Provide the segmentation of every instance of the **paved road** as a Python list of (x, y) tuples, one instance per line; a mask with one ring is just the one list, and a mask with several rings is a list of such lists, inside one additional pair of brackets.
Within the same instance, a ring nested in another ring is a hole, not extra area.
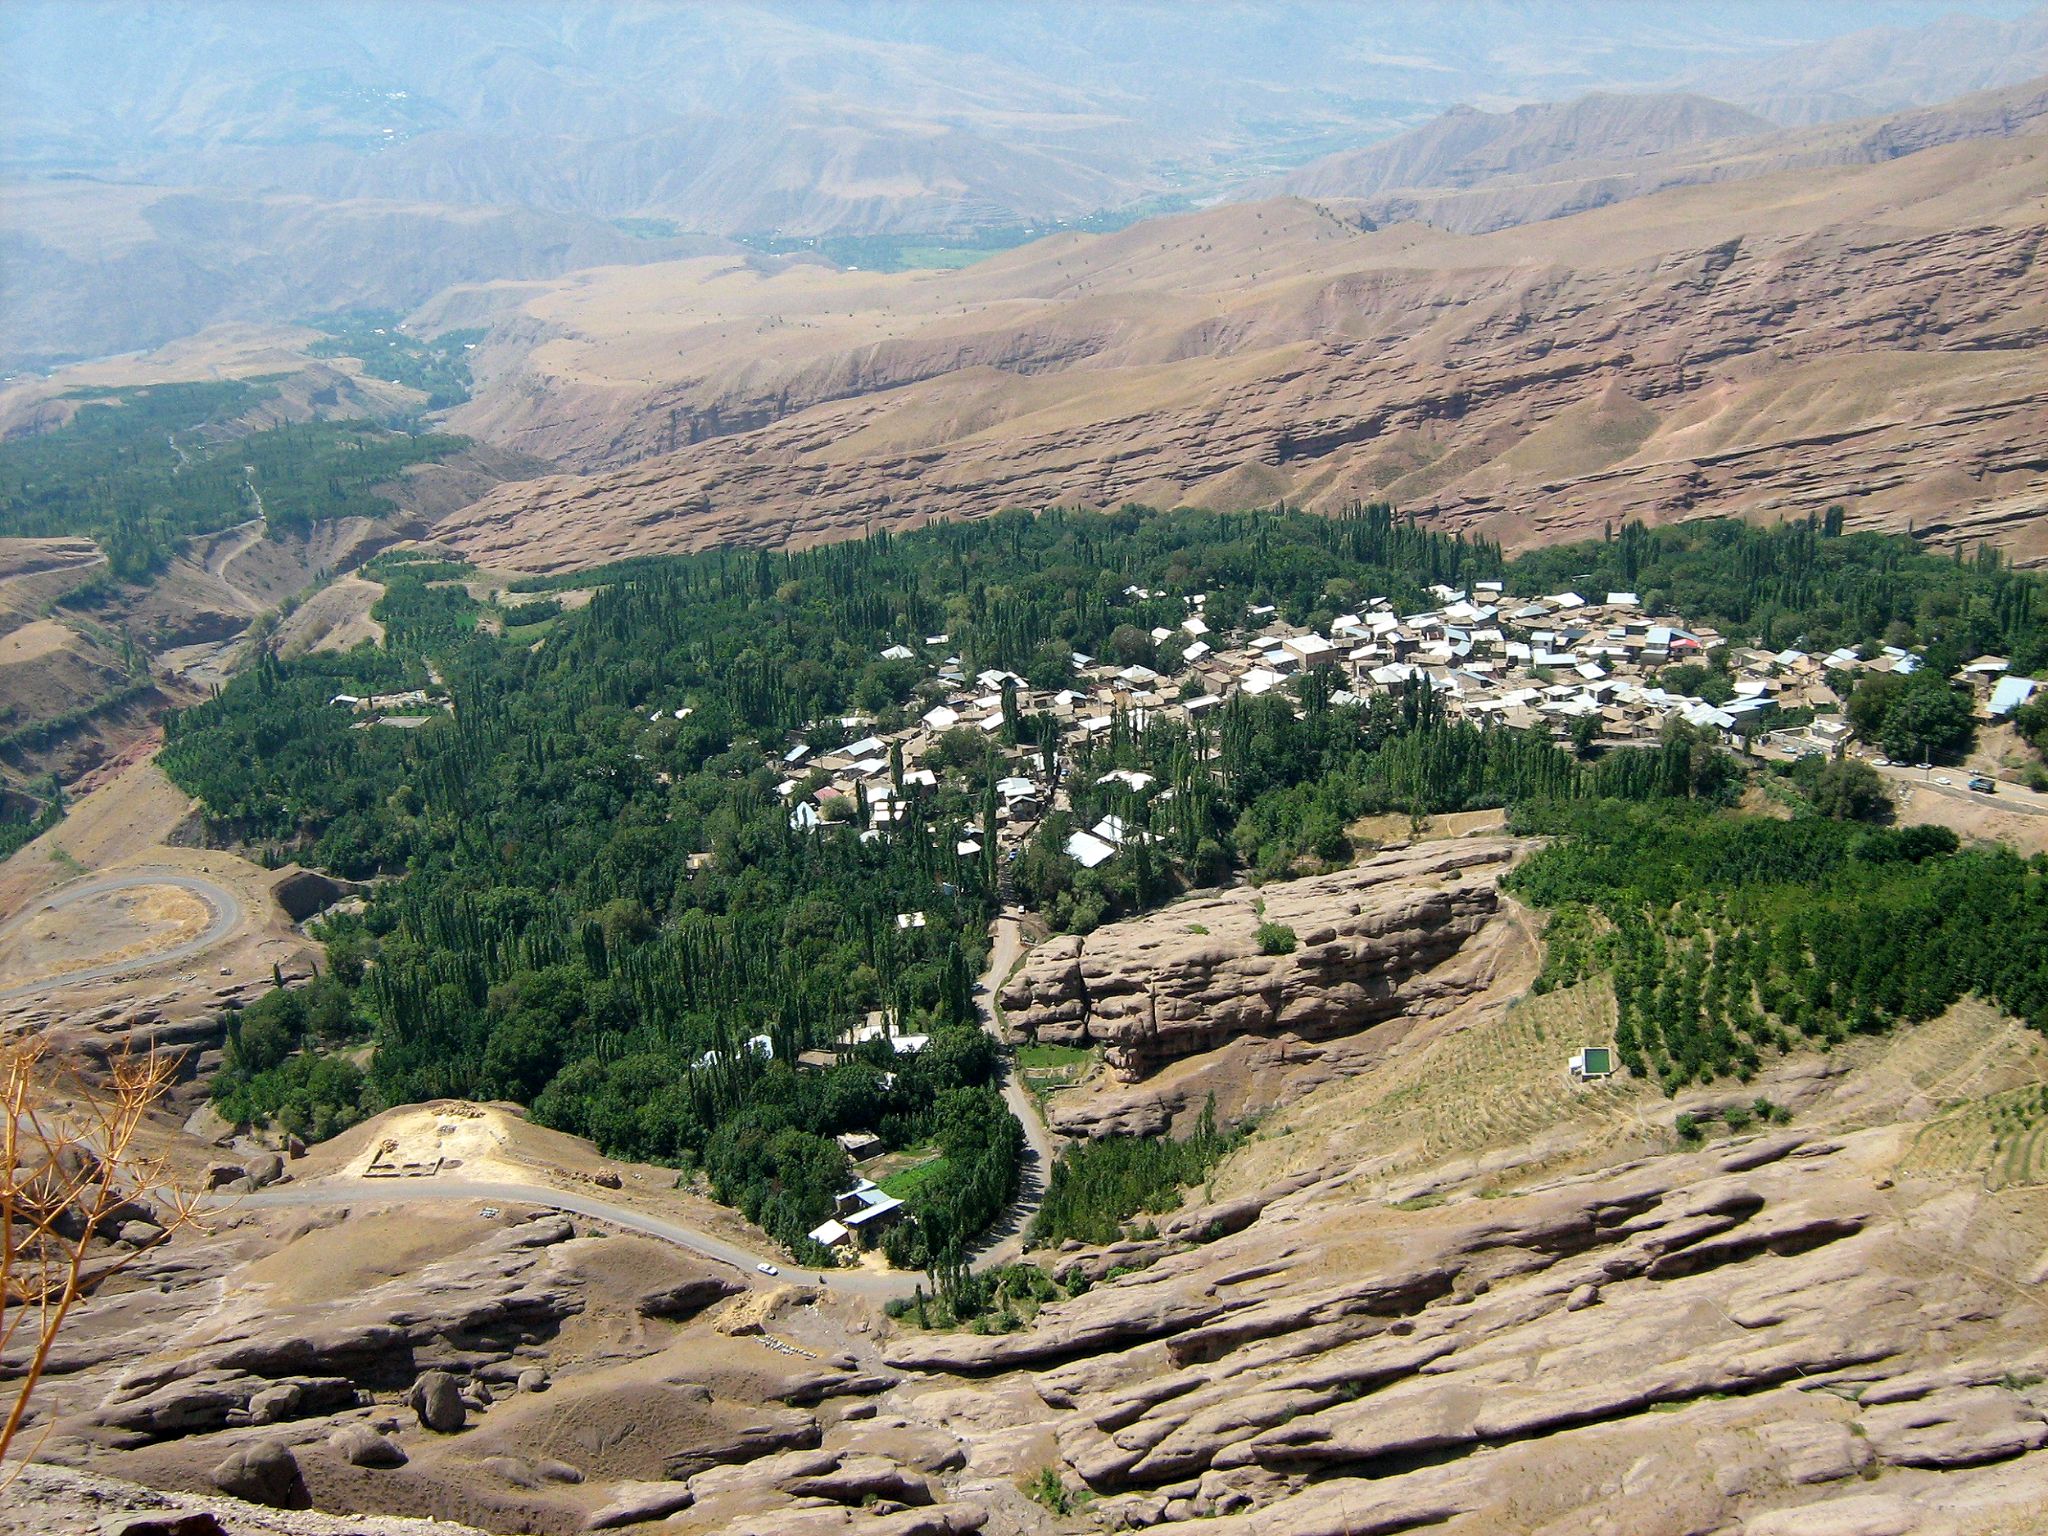
[[(1015, 1065), (1014, 1057), (1009, 1057), (1002, 1096), (1023, 1127), (1026, 1143), (1018, 1196), (975, 1253), (976, 1263), (996, 1265), (1016, 1262), (1023, 1254), (1025, 1233), (1040, 1208), (1057, 1150), (1043, 1118), (1041, 1106)], [(1003, 1035), (996, 1011), (996, 995), (1024, 948), (1019, 921), (1007, 915), (998, 918), (993, 928), (990, 955), (977, 1002), (984, 1028), (1001, 1043)]]
[(1946, 786), (1934, 782), (1932, 775), (1917, 768), (1894, 765), (1875, 769), (1884, 779), (1924, 792), (1992, 809), (2030, 815), (2048, 816), (2048, 798), (2007, 780), (1997, 780), (1997, 793), (1987, 794), (1966, 789), (1967, 779), (1973, 776), (1970, 771), (1943, 767), (1932, 770), (1954, 781)]
[(770, 1280), (755, 1268), (761, 1262), (777, 1262), (780, 1282), (815, 1285), (879, 1300), (910, 1295), (922, 1277), (914, 1273), (835, 1270), (823, 1273), (800, 1269), (739, 1247), (702, 1230), (576, 1192), (539, 1185), (464, 1181), (452, 1178), (353, 1180), (275, 1186), (250, 1193), (208, 1198), (202, 1203), (209, 1209), (331, 1208), (341, 1206), (423, 1202), (451, 1202), (536, 1205), (584, 1216), (667, 1242), (736, 1269), (755, 1284)]
[(231, 891), (208, 879), (179, 870), (140, 868), (76, 881), (36, 901), (0, 928), (0, 939), (38, 915), (59, 911), (82, 901), (128, 889), (173, 886), (196, 896), (210, 908), (211, 920), (202, 934), (181, 944), (130, 959), (97, 965), (0, 988), (0, 1000), (84, 983), (115, 978), (191, 958), (223, 940), (242, 924), (245, 915), (242, 903)]

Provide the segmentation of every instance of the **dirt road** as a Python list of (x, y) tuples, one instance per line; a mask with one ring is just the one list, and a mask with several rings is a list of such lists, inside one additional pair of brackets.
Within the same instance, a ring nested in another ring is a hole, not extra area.
[(39, 916), (60, 911), (90, 899), (124, 890), (171, 886), (198, 897), (209, 909), (210, 921), (198, 936), (167, 949), (0, 987), (0, 1000), (91, 982), (108, 980), (188, 959), (221, 942), (242, 926), (247, 916), (240, 898), (212, 880), (179, 870), (142, 868), (79, 880), (34, 902), (0, 929), (0, 941), (19, 926)]
[[(1990, 810), (2048, 817), (2048, 798), (2006, 779), (1997, 781), (1997, 793), (1989, 795), (1967, 789), (1967, 780), (1974, 775), (1968, 770), (1943, 768), (1930, 772), (1911, 767), (1893, 765), (1875, 770), (1886, 780), (1929, 794)], [(1932, 773), (1939, 773), (1954, 781), (1947, 786), (1937, 782)]]
[[(583, 1216), (664, 1241), (739, 1270), (753, 1284), (783, 1283), (815, 1286), (878, 1301), (910, 1296), (923, 1277), (917, 1273), (856, 1270), (809, 1271), (787, 1266), (763, 1254), (752, 1253), (700, 1229), (574, 1192), (538, 1185), (492, 1182), (469, 1182), (448, 1178), (370, 1181), (359, 1179), (283, 1186), (238, 1195), (206, 1198), (205, 1206), (216, 1210), (325, 1208), (433, 1201), (536, 1205)], [(776, 1264), (776, 1276), (764, 1275), (757, 1266), (763, 1263)]]

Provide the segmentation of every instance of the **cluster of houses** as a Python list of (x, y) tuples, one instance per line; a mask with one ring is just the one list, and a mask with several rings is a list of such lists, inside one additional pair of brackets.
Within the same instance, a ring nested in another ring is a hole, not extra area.
[(436, 712), (452, 712), (452, 700), (434, 695), (423, 688), (397, 692), (362, 696), (339, 692), (329, 700), (330, 706), (345, 709), (368, 717), (356, 722), (352, 728), (359, 729), (375, 726), (418, 728), (436, 717)]
[[(1327, 667), (1335, 703), (1350, 703), (1425, 680), (1451, 717), (1572, 736), (1590, 718), (1595, 739), (1612, 744), (1655, 740), (1669, 719), (1789, 750), (1829, 750), (1845, 729), (1828, 717), (1840, 708), (1830, 673), (1913, 669), (1918, 659), (1905, 652), (1771, 652), (1732, 646), (1710, 628), (1650, 616), (1633, 592), (1510, 598), (1496, 581), (1462, 589), (1434, 587), (1435, 607), (1405, 614), (1380, 598), (1335, 619), (1322, 631), (1287, 624), (1271, 606), (1248, 609), (1246, 633), (1218, 634), (1205, 617), (1206, 595), (1191, 596), (1179, 627), (1153, 629), (1153, 665), (1115, 663), (1076, 653), (1066, 686), (1042, 690), (999, 668), (968, 675), (945, 634), (882, 650), (883, 659), (927, 662), (931, 676), (918, 718), (886, 733), (858, 715), (836, 722), (850, 742), (824, 750), (796, 740), (781, 754), (789, 824), (802, 830), (841, 822), (874, 839), (904, 817), (910, 799), (938, 787), (931, 750), (949, 731), (976, 730), (995, 740), (1003, 724), (1006, 689), (1019, 710), (1060, 721), (1063, 761), (1072, 747), (1108, 732), (1120, 712), (1133, 730), (1160, 718), (1199, 719), (1239, 693), (1256, 696), (1283, 689), (1308, 670)], [(1000, 840), (1015, 847), (1049, 811), (1069, 808), (1068, 786), (1047, 781), (1039, 751), (1018, 746), (998, 783)], [(1067, 852), (1089, 868), (1113, 858), (1134, 834), (1113, 815), (1071, 834)], [(1733, 694), (1715, 702), (1669, 687), (1658, 674), (1685, 662), (1710, 662), (1730, 679)], [(1769, 721), (1789, 709), (1820, 714), (1794, 736), (1769, 734)], [(1137, 793), (1151, 788), (1146, 774), (1123, 772)], [(957, 845), (963, 856), (982, 852), (977, 835)], [(1133, 586), (1125, 595), (1146, 600), (1158, 595)], [(915, 925), (920, 914), (898, 914), (899, 927)]]
[[(1773, 651), (1732, 644), (1711, 628), (1650, 615), (1632, 591), (1511, 597), (1497, 581), (1432, 589), (1433, 608), (1405, 614), (1379, 598), (1317, 630), (1287, 624), (1271, 605), (1247, 609), (1247, 631), (1219, 635), (1206, 618), (1207, 595), (1192, 595), (1178, 627), (1152, 629), (1153, 665), (1109, 662), (1076, 652), (1066, 686), (1042, 690), (999, 668), (968, 675), (946, 634), (888, 646), (882, 659), (925, 662), (931, 670), (920, 716), (896, 730), (879, 733), (865, 716), (837, 722), (855, 740), (827, 751), (796, 741), (782, 755), (791, 826), (808, 829), (841, 820), (872, 839), (905, 816), (910, 798), (936, 789), (939, 776), (927, 759), (939, 737), (965, 727), (995, 738), (1003, 725), (1006, 689), (1021, 712), (1050, 716), (1061, 723), (1061, 752), (1107, 732), (1120, 712), (1134, 731), (1159, 718), (1199, 719), (1239, 692), (1252, 697), (1283, 689), (1309, 669), (1329, 668), (1334, 703), (1356, 702), (1424, 679), (1449, 716), (1619, 745), (1654, 742), (1672, 717), (1775, 756), (1832, 753), (1850, 737), (1836, 683), (1872, 672), (1911, 673), (1922, 658), (1902, 648)], [(997, 784), (1001, 843), (1019, 845), (1048, 811), (1069, 809), (1068, 786), (1046, 780), (1039, 751), (1019, 746)], [(2033, 694), (2035, 682), (2007, 675), (1999, 658), (1981, 658), (1965, 670), (1987, 719), (2008, 716)], [(1112, 815), (1070, 834), (1066, 851), (1086, 868), (1107, 862), (1137, 836)], [(1702, 662), (1729, 683), (1710, 700), (1672, 686), (1668, 668)], [(1140, 794), (1151, 786), (1144, 774), (1121, 774)], [(981, 853), (977, 835), (958, 843), (962, 856)], [(1124, 595), (1143, 601), (1160, 595), (1132, 585)]]

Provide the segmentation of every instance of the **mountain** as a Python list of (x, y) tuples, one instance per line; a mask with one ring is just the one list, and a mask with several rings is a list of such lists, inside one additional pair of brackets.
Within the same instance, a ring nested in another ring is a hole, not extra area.
[(1875, 27), (1762, 56), (1712, 65), (1684, 77), (1693, 88), (1739, 103), (1775, 121), (1791, 126), (1930, 105), (1964, 94), (2015, 85), (2048, 72), (2048, 6), (2011, 18), (1951, 13), (1919, 27)]
[[(0, 11), (0, 177), (9, 213), (0, 235), (0, 371), (152, 347), (215, 323), (289, 321), (349, 304), (412, 305), (449, 284), (552, 277), (577, 268), (706, 251), (702, 236), (807, 240), (912, 235), (1000, 244), (1044, 227), (1201, 202), (1256, 183), (1261, 195), (1434, 196), (1569, 165), (1579, 189), (1490, 192), (1469, 211), (1395, 205), (1365, 216), (1431, 218), (1468, 231), (1591, 205), (1643, 161), (1762, 130), (1727, 104), (1656, 94), (1684, 78), (1727, 102), (1752, 64), (1816, 88), (1854, 64), (1827, 61), (1846, 12), (1728, 0), (1685, 7), (1577, 7), (1547, 0), (1452, 8), (1416, 3), (1046, 4), (671, 4), (648, 0), (594, 7), (554, 0), (478, 7), (307, 0), (252, 28), (237, 9), (179, 0), (143, 6), (99, 0), (23, 0)], [(1929, 45), (1930, 0), (1887, 0), (1856, 15), (1890, 27), (1854, 44), (1893, 57), (1982, 58), (1996, 44), (2001, 80), (2033, 56), (2039, 19), (2003, 20), (2011, 0), (1983, 0), (1952, 48)]]
[(1622, 95), (1597, 92), (1571, 102), (1536, 104), (1500, 114), (1460, 108), (1382, 145), (1325, 157), (1286, 175), (1253, 184), (1242, 196), (1292, 195), (1310, 198), (1373, 198), (1399, 189), (1467, 187), (1496, 178), (1543, 170), (1561, 163), (1620, 163), (1681, 148), (1769, 132), (1769, 121), (1730, 104), (1694, 94)]
[[(2048, 558), (2038, 479), (2048, 445), (2047, 306), (2037, 267), (2048, 226), (2048, 122), (2015, 108), (1975, 119), (2017, 129), (1877, 160), (1712, 180), (1475, 238), (1408, 225), (1370, 231), (1298, 198), (1225, 206), (1099, 236), (1063, 234), (956, 272), (887, 276), (798, 267), (775, 273), (703, 260), (614, 270), (532, 290), (478, 352), (478, 391), (455, 425), (580, 472), (501, 487), (439, 530), (479, 562), (546, 570), (717, 542), (811, 542), (882, 524), (985, 515), (1004, 506), (1138, 502), (1236, 507), (1282, 499), (1324, 509), (1366, 498), (1521, 545), (1597, 530), (1607, 521), (1730, 512), (1777, 517), (1844, 502), (1853, 525), (1906, 525), (1951, 541), (1993, 536), (2029, 562)], [(1934, 130), (1917, 114), (1858, 131), (1902, 149)], [(424, 325), (459, 323), (459, 293), (415, 318)]]
[[(180, 0), (149, 6), (21, 0), (0, 21), (0, 171), (361, 199), (514, 205), (602, 217), (662, 217), (689, 231), (807, 236), (1044, 222), (1163, 194), (1196, 194), (1412, 127), (1456, 105), (1501, 106), (1607, 90), (1655, 89), (1678, 77), (1828, 39), (1845, 25), (1842, 13), (1729, 0), (1682, 7), (1584, 7), (1538, 0), (1484, 6), (1271, 4), (884, 4), (576, 4), (553, 0), (475, 7), (309, 0), (253, 29), (235, 9)], [(1923, 0), (1891, 0), (1860, 12), (1880, 21), (1927, 22), (1938, 10)]]
[(351, 308), (407, 309), (455, 283), (558, 277), (577, 268), (702, 252), (720, 244), (700, 237), (639, 239), (597, 219), (519, 209), (373, 201), (321, 201), (304, 196), (62, 180), (0, 186), (0, 372), (161, 345), (224, 322), (290, 321)]
[[(1383, 159), (1363, 165), (1329, 165), (1325, 174), (1301, 178), (1327, 204), (1367, 226), (1412, 221), (1472, 234), (1558, 217), (1684, 185), (1728, 182), (1796, 169), (1875, 163), (1943, 144), (2012, 133), (2048, 115), (2048, 77), (1914, 111), (1805, 129), (1781, 130), (1735, 108), (1686, 97), (1591, 98), (1568, 107), (1523, 109), (1515, 115), (1529, 130), (1515, 133), (1503, 120), (1459, 112), (1388, 147)], [(1602, 126), (1594, 131), (1553, 131), (1547, 126), (1579, 115), (1581, 107)], [(1469, 147), (1456, 144), (1455, 133), (1463, 127)], [(1384, 189), (1368, 192), (1376, 173)], [(1511, 157), (1521, 164), (1493, 171)], [(1392, 186), (1404, 172), (1415, 178)]]

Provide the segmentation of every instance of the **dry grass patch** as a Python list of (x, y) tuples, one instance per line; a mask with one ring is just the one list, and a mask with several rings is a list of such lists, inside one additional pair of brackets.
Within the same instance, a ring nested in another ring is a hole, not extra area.
[(1385, 813), (1363, 817), (1350, 824), (1347, 831), (1354, 841), (1390, 842), (1401, 841), (1428, 841), (1459, 837), (1472, 833), (1502, 830), (1506, 823), (1506, 811), (1501, 808), (1426, 816), (1418, 824), (1405, 814)]
[(1923, 1118), (1944, 1109), (2048, 1080), (2048, 1040), (1982, 1000), (1969, 996), (1927, 1024), (1902, 1026), (1884, 1039), (1879, 1056), (1866, 1069), (1878, 1088), (1904, 1105), (1902, 1118)]
[(1603, 977), (1542, 996), (1531, 996), (1446, 1032), (1368, 1076), (1332, 1084), (1280, 1113), (1218, 1172), (1219, 1191), (1250, 1191), (1296, 1170), (1350, 1164), (1360, 1176), (1384, 1187), (1421, 1173), (1473, 1174), (1546, 1168), (1654, 1135), (1661, 1145), (1670, 1132), (1651, 1129), (1644, 1106), (1664, 1104), (1652, 1085), (1621, 1075), (1600, 1084), (1577, 1084), (1566, 1072), (1568, 1057), (1582, 1045), (1611, 1043), (1617, 1010), (1610, 983)]
[(1897, 1168), (1900, 1177), (1978, 1176), (1989, 1191), (2048, 1183), (2048, 1085), (2028, 1085), (1966, 1104), (1924, 1126), (1914, 1139)]

